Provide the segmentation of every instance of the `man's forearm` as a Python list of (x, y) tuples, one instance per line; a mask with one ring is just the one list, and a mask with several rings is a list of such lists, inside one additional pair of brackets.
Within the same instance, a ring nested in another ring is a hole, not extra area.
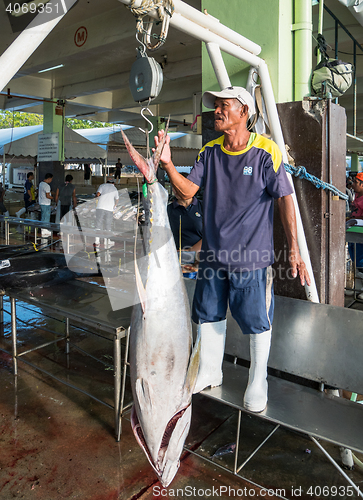
[(289, 250), (294, 251), (298, 250), (298, 248), (296, 218), (294, 203), (291, 195), (277, 199), (279, 208), (280, 216), (284, 229), (288, 242)]

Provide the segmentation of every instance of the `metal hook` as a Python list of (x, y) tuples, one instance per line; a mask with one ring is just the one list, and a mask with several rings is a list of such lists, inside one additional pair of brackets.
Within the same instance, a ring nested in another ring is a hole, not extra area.
[(143, 129), (139, 127), (139, 130), (143, 132), (145, 134), (149, 134), (153, 131), (153, 127), (154, 127), (152, 122), (144, 115), (144, 110), (146, 110), (151, 114), (149, 115), (154, 116), (150, 109), (147, 107), (143, 107), (141, 111), (141, 115), (145, 120), (146, 121), (150, 124), (151, 128), (150, 130), (143, 130)]
[(138, 35), (138, 31), (136, 31), (136, 36), (135, 34), (136, 39), (142, 47), (139, 47), (140, 52), (142, 55), (146, 54), (146, 46), (143, 41), (139, 40)]

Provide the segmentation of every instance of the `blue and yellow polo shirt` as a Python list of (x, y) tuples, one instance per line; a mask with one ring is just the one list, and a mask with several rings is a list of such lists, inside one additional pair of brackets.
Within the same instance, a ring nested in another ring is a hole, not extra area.
[(267, 267), (273, 263), (273, 213), (274, 199), (292, 194), (293, 190), (286, 174), (282, 159), (282, 155), (276, 143), (258, 134), (251, 134), (247, 147), (240, 152), (229, 152), (223, 146), (223, 136), (206, 144), (200, 151), (188, 179), (200, 187), (204, 187), (203, 207), (204, 226), (201, 258), (212, 267), (225, 267), (231, 270), (250, 270)]

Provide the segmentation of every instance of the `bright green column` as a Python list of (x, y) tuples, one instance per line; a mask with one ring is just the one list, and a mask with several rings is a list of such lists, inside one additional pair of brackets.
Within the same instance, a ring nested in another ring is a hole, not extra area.
[[(261, 46), (262, 50), (259, 56), (267, 62), (274, 92), (276, 102), (288, 102), (293, 100), (293, 35), (291, 29), (293, 22), (293, 4), (291, 0), (230, 0), (226, 1), (214, 0), (202, 0), (202, 12), (205, 8), (209, 14), (219, 19), (221, 23), (225, 25)], [(234, 57), (221, 52), (232, 84), (235, 85), (246, 86), (249, 69), (249, 65)], [(202, 49), (202, 90), (220, 90), (204, 43)]]
[(359, 172), (360, 168), (360, 164), (358, 154), (351, 154), (351, 172), (355, 173)]
[(294, 34), (294, 100), (297, 101), (302, 100), (305, 95), (310, 95), (310, 82), (312, 66), (312, 7), (311, 0), (295, 0), (294, 5), (294, 23), (292, 27)]
[(48, 102), (43, 102), (43, 133), (45, 134), (59, 132), (59, 149), (58, 160), (48, 161), (39, 161), (38, 158), (39, 166), (37, 180), (39, 182), (43, 180), (45, 174), (49, 172), (53, 174), (53, 179), (51, 186), (52, 191), (55, 192), (56, 188), (64, 183), (64, 167), (62, 163), (64, 160), (64, 108), (62, 115), (56, 113), (56, 103)]
[(43, 134), (59, 132), (59, 156), (58, 161), (64, 161), (64, 116), (62, 115), (56, 114), (56, 103), (48, 102), (43, 102)]

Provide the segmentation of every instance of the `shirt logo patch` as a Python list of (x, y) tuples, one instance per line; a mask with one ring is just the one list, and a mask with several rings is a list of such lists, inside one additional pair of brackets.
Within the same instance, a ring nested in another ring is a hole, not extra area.
[(201, 214), (199, 212), (195, 212), (195, 216), (197, 217), (201, 217)]
[(243, 175), (247, 175), (251, 176), (253, 173), (253, 167), (251, 166), (245, 166), (243, 170)]

